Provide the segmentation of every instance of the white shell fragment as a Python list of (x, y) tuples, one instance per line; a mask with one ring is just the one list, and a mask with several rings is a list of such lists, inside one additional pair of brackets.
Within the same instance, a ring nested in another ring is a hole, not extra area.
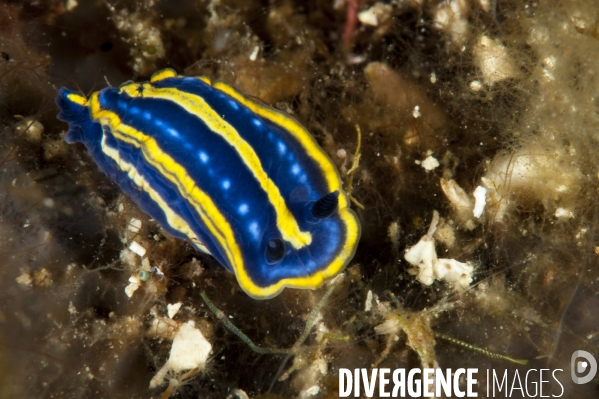
[(249, 57), (250, 61), (256, 61), (258, 55), (260, 50), (260, 48), (259, 46), (255, 46), (252, 52)]
[(311, 387), (300, 393), (300, 398), (308, 398), (317, 395), (320, 391), (320, 387), (317, 385), (315, 385)]
[(426, 235), (416, 244), (408, 249), (405, 254), (404, 257), (410, 264), (419, 268), (417, 278), (419, 281), (426, 285), (431, 285), (434, 280), (434, 265), (437, 261), (434, 238)]
[(444, 280), (451, 284), (456, 289), (462, 289), (467, 288), (472, 281), (472, 275), (474, 268), (467, 263), (463, 263), (453, 259), (438, 259), (436, 254), (434, 234), (436, 230), (439, 219), (438, 211), (434, 211), (433, 218), (428, 233), (420, 239), (420, 241), (413, 246), (408, 248), (404, 256), (405, 260), (412, 265), (419, 269), (413, 271), (417, 278), (423, 285), (431, 285), (436, 280)]
[(491, 0), (479, 0), (478, 2), (481, 7), (485, 12), (489, 12), (491, 8), (492, 4), (491, 5)]
[(146, 251), (146, 249), (140, 245), (140, 244), (135, 241), (134, 241), (130, 244), (129, 249), (141, 257), (142, 257), (145, 255)]
[(236, 399), (234, 398), (243, 399), (249, 399), (249, 397), (246, 392), (240, 389), (233, 389), (231, 393), (227, 398), (228, 399)]
[(129, 279), (130, 284), (125, 288), (125, 292), (128, 297), (131, 298), (134, 293), (139, 287), (141, 284), (141, 280), (136, 276), (131, 276)]
[(472, 281), (472, 277), (473, 267), (466, 263), (460, 262), (454, 259), (438, 259), (435, 265), (435, 278), (438, 280), (445, 280), (456, 288), (467, 288)]
[(470, 82), (469, 86), (471, 91), (476, 92), (477, 92), (483, 89), (483, 85), (480, 81), (476, 80)]
[(428, 150), (426, 154), (427, 156), (425, 159), (420, 162), (420, 166), (422, 166), (427, 172), (439, 167), (439, 162), (437, 158), (433, 157), (433, 152)]
[(482, 35), (473, 48), (474, 62), (479, 69), (486, 84), (491, 85), (502, 80), (519, 76), (519, 71), (515, 64), (506, 47), (501, 44), (498, 40), (492, 39), (485, 35)]
[(477, 186), (473, 193), (475, 199), (475, 203), (474, 207), (473, 212), (474, 217), (479, 218), (482, 214), (484, 210), (486, 203), (486, 197), (487, 189), (481, 186)]
[(358, 19), (362, 24), (375, 27), (385, 22), (389, 19), (392, 14), (392, 7), (389, 5), (381, 3), (377, 3), (370, 8), (359, 13), (358, 14)]
[(365, 303), (365, 312), (370, 312), (372, 308), (373, 295), (372, 290), (369, 290), (367, 294), (366, 300)]
[(170, 319), (171, 318), (172, 319), (177, 313), (181, 307), (182, 303), (180, 302), (173, 304), (167, 304), (167, 313)]
[(467, 19), (468, 15), (469, 3), (465, 0), (450, 0), (439, 2), (438, 4), (433, 10), (433, 15), (434, 27), (443, 31), (450, 37), (453, 43), (458, 45), (464, 43), (468, 36), (469, 28)]
[(558, 218), (567, 219), (572, 218), (574, 217), (574, 213), (566, 208), (560, 207), (558, 208), (557, 208), (555, 212), (555, 216)]
[(412, 114), (415, 119), (419, 118), (422, 115), (420, 111), (420, 107), (417, 105), (416, 105), (413, 110)]
[(127, 227), (128, 230), (134, 233), (138, 233), (140, 230), (142, 226), (142, 221), (136, 218), (131, 218)]
[(174, 338), (170, 353), (169, 358), (162, 368), (157, 372), (150, 382), (150, 388), (154, 388), (165, 382), (165, 378), (168, 372), (180, 373), (184, 371), (195, 369), (204, 370), (209, 355), (212, 349), (212, 345), (208, 342), (199, 329), (195, 328), (192, 323), (188, 322), (181, 325)]
[(15, 133), (25, 135), (27, 139), (33, 142), (37, 142), (42, 139), (42, 135), (44, 131), (44, 126), (32, 116), (21, 120), (15, 124)]
[(71, 11), (78, 6), (78, 1), (74, 0), (67, 0), (66, 7), (67, 11)]
[(378, 24), (378, 19), (376, 13), (369, 9), (364, 11), (363, 11), (358, 14), (358, 19), (362, 24), (372, 26), (377, 26)]

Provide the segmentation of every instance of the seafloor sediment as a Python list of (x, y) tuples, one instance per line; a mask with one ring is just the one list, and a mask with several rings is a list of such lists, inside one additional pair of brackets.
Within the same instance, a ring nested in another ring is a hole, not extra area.
[[(0, 245), (0, 398), (226, 398), (337, 398), (339, 368), (479, 368), (479, 393), (487, 382), (483, 370), (563, 369), (563, 397), (596, 397), (598, 382), (575, 386), (570, 379), (570, 355), (580, 349), (592, 352), (598, 347), (599, 156), (599, 9), (593, 1), (428, 1), (408, 0), (262, 1), (258, 0), (109, 1), (10, 1), (0, 5)], [(66, 125), (56, 119), (56, 88), (63, 86), (86, 93), (130, 80), (146, 80), (156, 70), (167, 66), (185, 75), (204, 75), (228, 81), (246, 93), (295, 116), (312, 133), (337, 166), (345, 182), (357, 153), (356, 124), (362, 132), (359, 166), (354, 172), (352, 195), (363, 207), (354, 206), (363, 226), (358, 250), (314, 320), (310, 314), (330, 286), (313, 291), (287, 289), (273, 300), (255, 301), (240, 290), (233, 275), (186, 242), (171, 238), (99, 171), (83, 147), (63, 142)], [(203, 291), (231, 322), (261, 348), (293, 348), (293, 353), (257, 353), (219, 320), (199, 294)], [(212, 350), (197, 356), (197, 369), (174, 365), (175, 348), (204, 339)], [(306, 341), (294, 346), (307, 323), (315, 324)], [(528, 366), (488, 356), (494, 354), (528, 360)], [(145, 249), (143, 257), (131, 250), (132, 241)], [(553, 384), (543, 394), (560, 394), (561, 387)], [(455, 340), (484, 349), (480, 352)]]

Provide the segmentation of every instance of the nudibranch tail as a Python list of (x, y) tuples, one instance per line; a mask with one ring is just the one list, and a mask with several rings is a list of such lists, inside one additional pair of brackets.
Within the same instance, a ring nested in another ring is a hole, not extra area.
[(81, 140), (82, 135), (89, 127), (89, 111), (87, 105), (87, 98), (79, 93), (61, 87), (56, 98), (56, 103), (61, 111), (58, 115), (58, 119), (69, 123), (69, 130), (64, 138), (67, 143), (73, 143)]

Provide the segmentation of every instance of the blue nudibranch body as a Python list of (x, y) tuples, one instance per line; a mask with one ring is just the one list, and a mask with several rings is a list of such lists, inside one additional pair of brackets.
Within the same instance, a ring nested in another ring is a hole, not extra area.
[(285, 287), (314, 289), (343, 269), (354, 255), (360, 235), (360, 223), (352, 210), (335, 166), (306, 129), (292, 117), (248, 97), (223, 81), (211, 82), (207, 77), (180, 77), (171, 68), (154, 73), (149, 82), (128, 82), (117, 88), (106, 88), (88, 97), (61, 87), (56, 101), (61, 111), (58, 118), (70, 124), (65, 140), (69, 143), (83, 142), (99, 167), (151, 217), (173, 236), (190, 240), (197, 249), (210, 254), (235, 275), (242, 289), (254, 298), (263, 299), (275, 296)]

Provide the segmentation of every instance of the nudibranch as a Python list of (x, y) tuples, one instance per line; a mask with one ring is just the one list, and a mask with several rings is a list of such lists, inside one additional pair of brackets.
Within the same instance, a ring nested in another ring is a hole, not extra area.
[(109, 87), (86, 96), (64, 88), (60, 88), (56, 101), (60, 110), (59, 119), (70, 124), (65, 139), (68, 143), (83, 142), (99, 168), (172, 236), (188, 240), (199, 250), (211, 255), (223, 266), (234, 273), (242, 290), (255, 299), (273, 298), (285, 287), (315, 289), (344, 269), (355, 253), (361, 230), (358, 218), (352, 210), (336, 167), (307, 130), (294, 118), (243, 94), (227, 83), (206, 78), (180, 76), (170, 68), (155, 73), (148, 82), (127, 82), (117, 88)]

